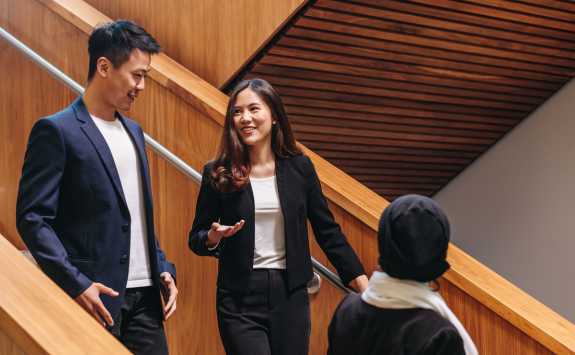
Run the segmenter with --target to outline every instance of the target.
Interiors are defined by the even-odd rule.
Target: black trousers
[[[249,292],[244,294],[219,288],[217,292],[217,308],[218,322],[220,334],[227,355],[308,355],[310,329],[311,331],[309,301],[306,285],[291,292],[287,291],[285,270],[257,269],[251,273]]]
[[[116,338],[134,354],[139,355],[168,355],[168,350],[163,323],[163,315],[161,307],[158,301],[157,289],[153,287],[143,287],[139,288],[130,288],[126,289],[125,299],[120,312],[116,319],[114,319],[114,326],[109,330]]]

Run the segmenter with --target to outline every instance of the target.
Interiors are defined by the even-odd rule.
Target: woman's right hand
[[[208,233],[208,237],[205,245],[209,248],[213,248],[218,245],[222,238],[227,238],[232,236],[236,234],[245,224],[245,220],[243,219],[236,223],[232,226],[222,225],[216,222],[212,223],[211,227]]]

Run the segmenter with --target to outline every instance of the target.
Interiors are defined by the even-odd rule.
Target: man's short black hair
[[[117,20],[117,21],[106,23],[97,27],[91,34],[88,42],[89,62],[88,81],[90,81],[96,72],[96,66],[98,58],[103,57],[108,58],[116,69],[128,60],[133,50],[137,49],[150,54],[156,54],[160,52],[160,47],[156,40],[141,27],[131,21],[125,20]]]

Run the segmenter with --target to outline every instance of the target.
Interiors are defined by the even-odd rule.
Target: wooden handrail
[[[0,283],[4,286],[0,296],[0,328],[18,347],[31,354],[83,354],[88,348],[90,354],[131,354],[118,341],[86,312],[6,239],[0,234],[0,267],[3,271],[0,275]]]
[[[550,350],[557,353],[575,353],[575,326],[559,315],[465,253],[452,244],[449,250],[448,258],[453,268],[444,276],[456,286]],[[377,230],[379,217],[384,208],[388,205],[387,201],[310,150],[302,146],[305,152],[312,160],[318,172],[326,197],[372,229]],[[227,101],[227,96],[164,54],[154,57],[150,77],[220,125],[223,125]],[[95,26],[110,19],[83,1],[79,0],[37,0],[88,35]]]

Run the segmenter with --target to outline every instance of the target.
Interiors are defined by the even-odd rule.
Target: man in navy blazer
[[[175,266],[167,261],[155,238],[151,187],[143,133],[139,125],[117,112],[128,110],[144,87],[145,77],[150,69],[151,55],[160,52],[159,44],[143,29],[130,21],[117,21],[99,26],[90,36],[88,86],[84,95],[63,111],[39,120],[31,131],[21,177],[17,205],[17,227],[25,243],[44,272],[132,351],[137,354],[168,354],[163,322],[176,308]],[[160,297],[164,295],[165,307]]]

